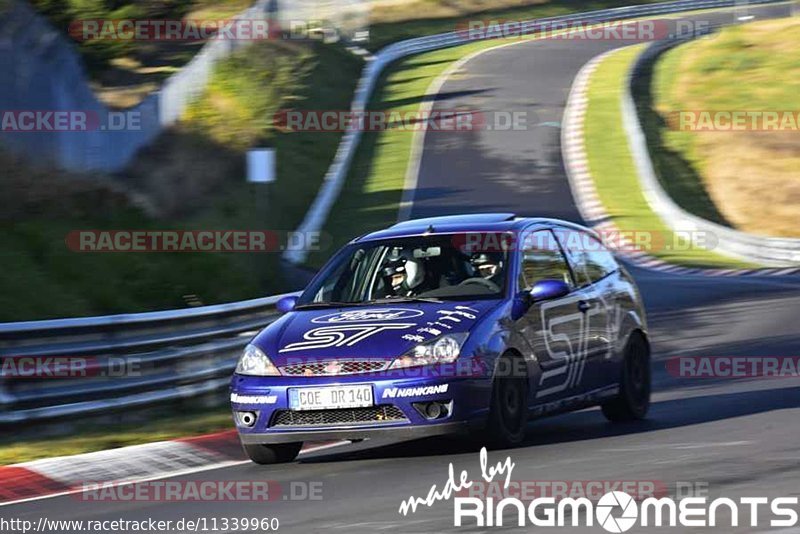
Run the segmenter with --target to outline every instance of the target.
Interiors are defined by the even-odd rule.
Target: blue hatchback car
[[[598,405],[611,421],[642,419],[648,410],[650,395],[650,353],[644,307],[635,283],[592,230],[567,222],[501,213],[440,217],[408,221],[352,240],[328,262],[299,297],[286,297],[277,304],[283,315],[260,332],[243,351],[232,380],[231,400],[238,433],[251,460],[262,464],[293,460],[306,440],[359,439],[382,436],[404,439],[455,433],[469,434],[480,443],[504,448],[522,442],[528,419]]]

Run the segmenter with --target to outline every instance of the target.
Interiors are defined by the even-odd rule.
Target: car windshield
[[[468,298],[496,298],[502,295],[505,288],[508,268],[507,253],[503,251],[471,251],[463,234],[423,236],[351,244],[336,256],[320,276],[306,290],[298,301],[298,306],[356,304],[386,301],[419,299],[454,300]]]

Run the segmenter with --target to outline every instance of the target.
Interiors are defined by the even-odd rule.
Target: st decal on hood
[[[380,332],[388,330],[402,330],[416,326],[416,323],[407,323],[369,324],[345,325],[339,325],[316,328],[305,332],[303,336],[306,341],[290,343],[278,351],[282,353],[301,350],[309,350],[335,347],[352,346]]]
[[[416,329],[397,337],[406,342],[421,343],[451,331],[457,325],[464,326],[462,322],[473,323],[479,315],[479,310],[466,306],[456,306],[433,310],[423,322],[408,322],[415,318],[426,318],[424,310],[405,308],[380,308],[351,310],[312,318],[311,323],[325,325],[308,330],[303,333],[303,341],[290,342],[277,352],[282,353],[341,347],[351,347],[381,333],[394,330],[399,331]]]

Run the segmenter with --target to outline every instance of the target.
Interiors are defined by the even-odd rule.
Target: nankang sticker
[[[400,398],[426,396],[446,393],[448,390],[449,384],[440,384],[442,385],[404,388],[388,388],[384,390],[382,398]]]
[[[424,312],[420,310],[401,308],[373,308],[371,309],[363,309],[351,310],[334,314],[330,314],[314,318],[311,322],[315,323],[334,324],[344,323],[367,322],[384,321],[405,320],[421,316]]]
[[[230,398],[231,402],[235,403],[244,404],[275,404],[277,401],[277,395],[253,396],[239,395],[235,393],[232,393]]]

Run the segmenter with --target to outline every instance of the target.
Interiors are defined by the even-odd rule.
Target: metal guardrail
[[[386,46],[375,55],[362,74],[350,110],[356,113],[364,111],[377,81],[384,68],[396,60],[419,53],[469,43],[461,32],[455,31],[406,40]],[[664,15],[694,10],[740,6],[738,0],[680,0],[672,2],[612,8],[583,13],[545,18],[520,22],[520,33],[533,32],[541,24],[558,22],[575,24],[579,23],[604,22],[637,18],[653,15]],[[299,232],[320,232],[344,184],[350,164],[354,156],[362,133],[356,128],[347,131],[342,138],[333,162],[326,174],[321,188],[297,230]],[[284,258],[296,264],[303,263],[309,252],[302,250],[291,250],[284,253]],[[754,5],[780,2],[785,0],[754,0],[748,3]]]
[[[47,362],[50,357],[79,366],[64,375],[25,377],[15,372],[0,375],[0,425],[88,414],[173,400],[214,392],[227,387],[238,357],[245,345],[255,333],[277,317],[276,302],[286,294],[233,303],[180,310],[84,318],[76,318],[0,324],[0,369],[18,370],[23,362]]]
[[[774,267],[796,267],[800,262],[800,239],[760,236],[739,231],[704,219],[686,211],[677,204],[663,188],[651,160],[646,139],[632,94],[635,81],[654,60],[658,56],[667,50],[689,40],[685,38],[653,43],[640,55],[631,67],[622,100],[622,117],[624,127],[634,160],[644,196],[653,211],[673,230],[690,234],[690,235],[715,236],[715,250],[752,263]]]
[[[0,374],[0,426],[45,420],[67,420],[71,417],[131,408],[215,392],[227,387],[239,353],[254,333],[277,318],[276,302],[286,294],[215,306],[149,313],[0,324],[0,359],[21,358],[73,357],[87,362],[86,376],[70,378],[21,378]],[[354,110],[363,110],[382,69],[392,61],[412,54],[465,43],[461,35],[452,32],[392,44],[383,49],[367,67],[361,79],[352,105]],[[350,130],[344,137],[323,185],[300,230],[320,229],[340,189],[360,135],[358,131]],[[733,6],[733,0],[684,0],[670,3],[620,8],[522,23],[523,30],[544,22],[597,22],[705,8]],[[116,366],[121,371],[118,376],[108,372]],[[776,0],[762,0],[756,3],[770,3]]]

